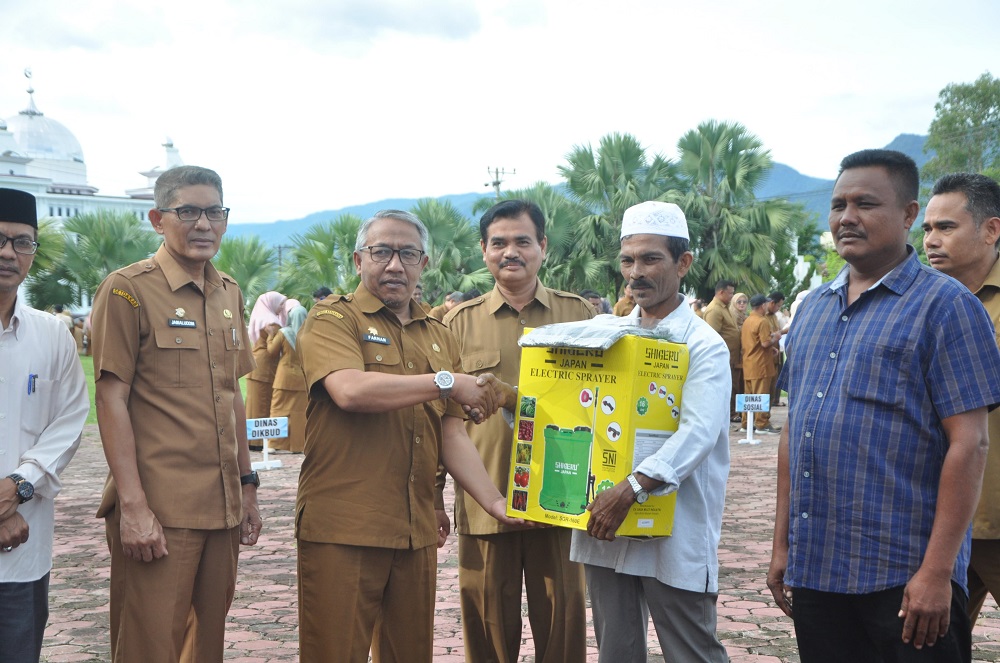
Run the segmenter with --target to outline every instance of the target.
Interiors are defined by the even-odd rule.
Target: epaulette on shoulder
[[[145,273],[151,272],[156,268],[156,264],[151,257],[121,268],[116,272],[129,279],[130,278]]]

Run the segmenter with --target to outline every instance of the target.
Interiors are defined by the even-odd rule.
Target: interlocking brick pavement
[[[731,433],[732,462],[720,550],[719,634],[734,663],[797,661],[792,624],[774,605],[764,582],[769,559],[774,500],[777,436],[764,436],[760,446],[738,445],[741,433]],[[108,591],[109,559],[102,522],[94,518],[106,471],[96,426],[88,426],[80,450],[63,475],[64,489],[57,501],[55,556],[50,591],[51,614],[42,655],[44,662],[108,662]],[[265,527],[258,546],[242,550],[235,599],[228,618],[226,661],[246,663],[273,663],[297,661],[297,611],[293,511],[300,455],[279,454],[283,468],[263,472],[259,496]],[[458,593],[456,543],[454,534],[439,552],[438,585],[435,625],[435,662],[464,662]],[[974,660],[1000,662],[1000,611],[990,599],[974,635]],[[525,617],[522,661],[534,661],[530,630]],[[665,660],[650,627],[649,650],[651,663]],[[596,644],[590,627],[588,661],[597,661]],[[771,420],[781,426],[787,412],[777,407]]]

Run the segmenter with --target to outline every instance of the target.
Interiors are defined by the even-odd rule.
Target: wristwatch
[[[440,389],[439,398],[446,399],[449,397],[455,381],[453,374],[447,371],[440,371],[434,375],[434,384]]]
[[[7,478],[11,479],[15,483],[16,491],[20,505],[32,499],[34,494],[34,489],[33,484],[20,475],[12,472]]]
[[[627,479],[633,490],[636,503],[641,504],[645,503],[649,499],[649,494],[641,485],[635,477],[634,474],[628,474]]]
[[[240,476],[240,481],[241,485],[253,485],[259,489],[260,483],[260,479],[258,473],[255,471],[251,471],[249,474]]]

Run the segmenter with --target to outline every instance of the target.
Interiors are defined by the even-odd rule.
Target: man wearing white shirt
[[[17,295],[18,288],[27,276],[37,248],[37,215],[35,198],[24,192],[0,188],[0,607],[0,659],[7,663],[38,663],[48,614],[48,584],[52,561],[54,514],[53,500],[61,488],[59,475],[76,452],[89,407],[84,375],[77,355],[75,342],[65,325],[52,315],[30,308]]]
[[[637,326],[655,328],[673,341],[689,346],[689,370],[682,392],[679,429],[655,452],[640,463],[628,479],[597,495],[588,508],[591,512],[587,531],[574,531],[570,559],[584,563],[592,607],[600,663],[646,662],[646,636],[648,617],[652,617],[660,645],[675,660],[725,663],[729,659],[716,634],[718,582],[718,548],[729,466],[728,401],[718,396],[730,391],[729,350],[720,336],[684,304],[678,286],[692,264],[685,214],[675,204],[649,201],[626,209],[622,224],[621,271],[638,306],[630,315]],[[673,535],[646,542],[615,538],[615,533],[636,500],[677,491]]]

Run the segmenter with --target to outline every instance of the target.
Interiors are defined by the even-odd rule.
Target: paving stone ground
[[[774,501],[777,436],[763,437],[760,446],[738,445],[741,433],[731,433],[732,467],[729,479],[720,555],[719,634],[734,663],[798,662],[791,622],[774,606],[764,581],[769,560]],[[55,554],[50,591],[51,615],[41,659],[54,662],[108,662],[108,591],[109,559],[102,522],[94,517],[106,471],[96,426],[88,426],[80,450],[64,474],[64,490],[57,502]],[[259,496],[265,528],[258,545],[241,553],[237,591],[228,622],[226,660],[243,663],[274,663],[298,661],[297,613],[293,509],[301,455],[279,454],[283,468],[263,472]],[[443,663],[464,661],[457,582],[457,548],[454,534],[439,552],[438,585],[435,630],[435,660]],[[1000,609],[989,599],[973,637],[975,661],[1000,661]],[[534,661],[530,630],[525,618],[522,661]],[[650,663],[665,661],[651,628],[649,645]],[[597,648],[590,628],[588,661],[597,661]],[[781,426],[787,412],[777,407],[772,420]]]

